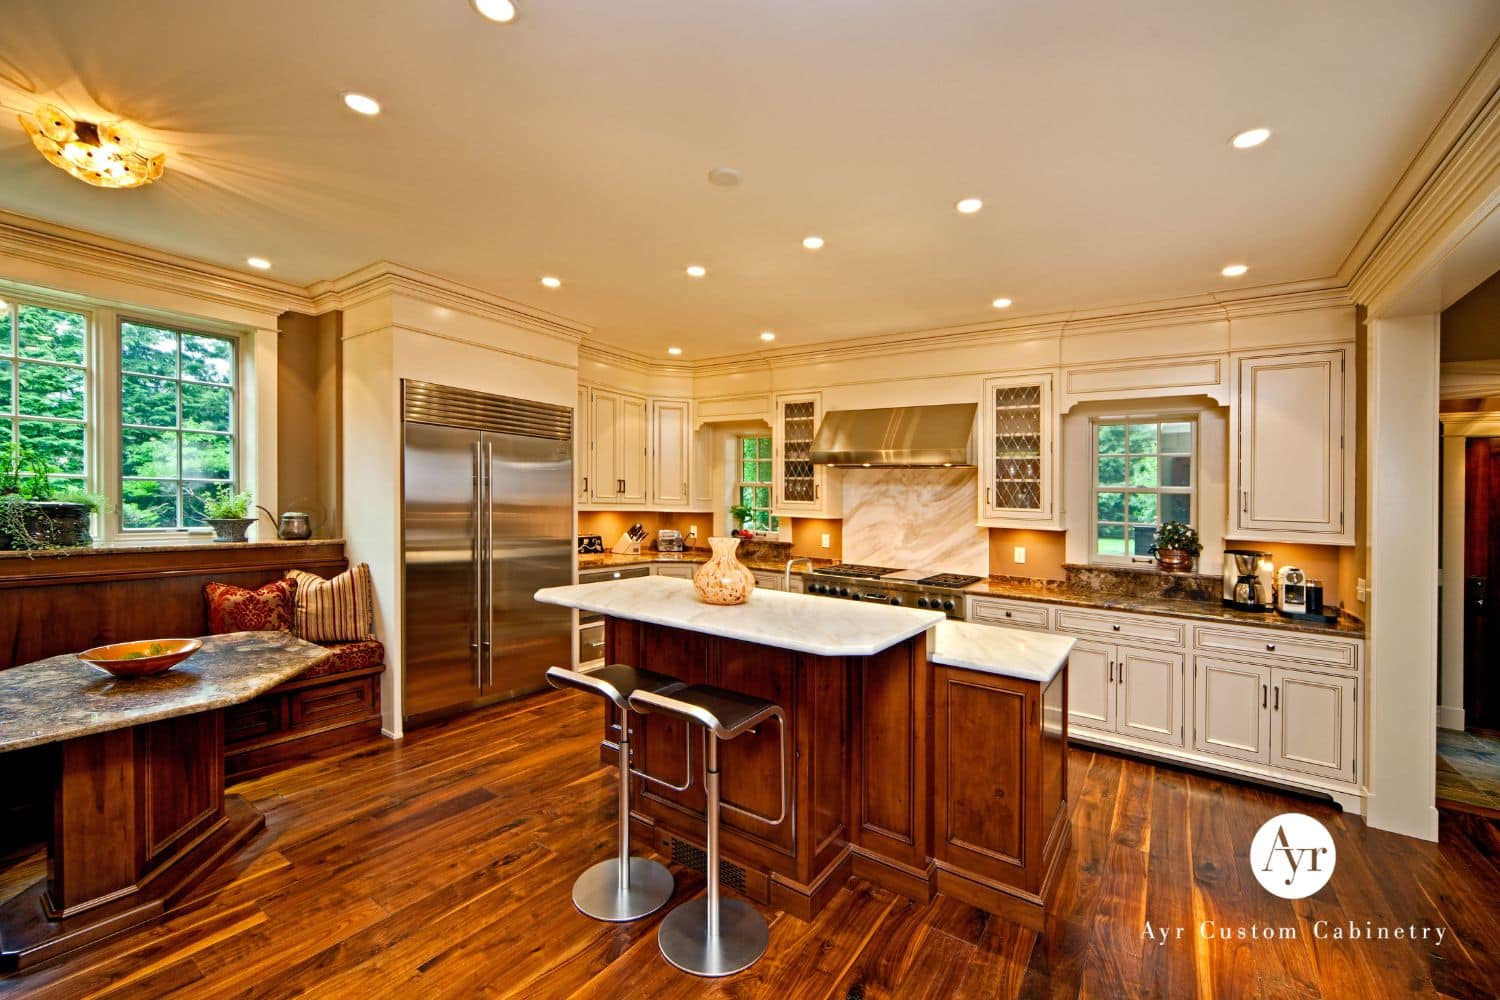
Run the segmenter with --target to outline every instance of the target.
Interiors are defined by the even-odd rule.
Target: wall
[[[312,514],[315,537],[338,537],[342,529],[340,496],[341,458],[341,312],[335,311],[316,317],[290,311],[279,319],[277,395],[278,483],[280,510],[299,510]]]
[[[1441,313],[1441,362],[1455,362],[1493,360],[1500,354],[1500,272],[1496,272]]]
[[[1053,580],[1065,579],[1066,547],[1066,532],[1019,529],[989,529],[989,574],[994,575]],[[1026,562],[1022,565],[1014,561],[1014,551],[1017,546],[1025,547]]]

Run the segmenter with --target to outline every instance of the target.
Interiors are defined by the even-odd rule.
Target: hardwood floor
[[[720,982],[694,979],[672,969],[658,954],[654,918],[631,925],[598,924],[573,911],[568,888],[581,869],[613,850],[613,771],[597,767],[598,705],[579,694],[549,693],[414,733],[401,745],[378,740],[356,751],[235,786],[267,814],[268,831],[191,901],[160,924],[112,939],[85,956],[0,982],[3,997],[403,997],[724,997],[1293,996],[1493,996],[1500,979],[1500,827],[1480,818],[1444,816],[1441,846],[1370,831],[1330,805],[1084,749],[1071,751],[1072,849],[1064,863],[1056,914],[1041,937],[942,896],[921,906],[861,882],[851,883],[811,925],[774,912],[768,956],[745,973]],[[1329,824],[1339,851],[1334,879],[1313,898],[1292,904],[1261,891],[1244,860],[1251,837],[1262,821],[1282,811],[1303,811]],[[1311,936],[1316,921],[1447,928],[1444,941],[1332,941]],[[1296,940],[1203,940],[1195,931],[1201,922],[1298,928]],[[35,860],[0,877],[0,896],[42,873]],[[679,901],[701,891],[701,877],[678,870]],[[1142,937],[1147,922],[1185,931],[1158,944]]]
[[[1482,815],[1500,820],[1500,738],[1484,734],[1439,728],[1437,732],[1438,746],[1437,755],[1436,792],[1439,808]]]

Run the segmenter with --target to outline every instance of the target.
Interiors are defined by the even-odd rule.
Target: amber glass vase
[[[754,573],[737,560],[735,553],[741,539],[733,537],[710,537],[709,541],[712,553],[711,558],[694,572],[693,581],[696,592],[705,603],[717,605],[737,605],[746,602],[755,586]]]

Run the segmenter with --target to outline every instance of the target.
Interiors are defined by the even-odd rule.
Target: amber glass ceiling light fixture
[[[75,120],[54,105],[42,104],[32,116],[21,114],[17,117],[36,147],[49,162],[86,183],[103,188],[132,188],[152,183],[163,175],[165,154],[148,155],[138,149],[135,139],[118,123],[97,123]]]

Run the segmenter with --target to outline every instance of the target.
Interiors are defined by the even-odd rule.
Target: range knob
[[[853,601],[861,601],[864,596],[857,592],[856,592],[851,595]]]
[[[817,583],[809,583],[806,588],[809,593],[818,594],[822,592],[823,586]]]
[[[949,599],[943,601],[942,607],[944,611],[951,612],[955,610],[955,604],[953,600]]]
[[[902,606],[902,599],[898,597],[892,597],[889,603],[893,606]]]
[[[838,596],[845,597],[850,596],[850,590],[846,587],[840,587],[837,592]]]
[[[928,599],[924,596],[919,596],[916,602],[918,608],[926,609],[929,605]]]

